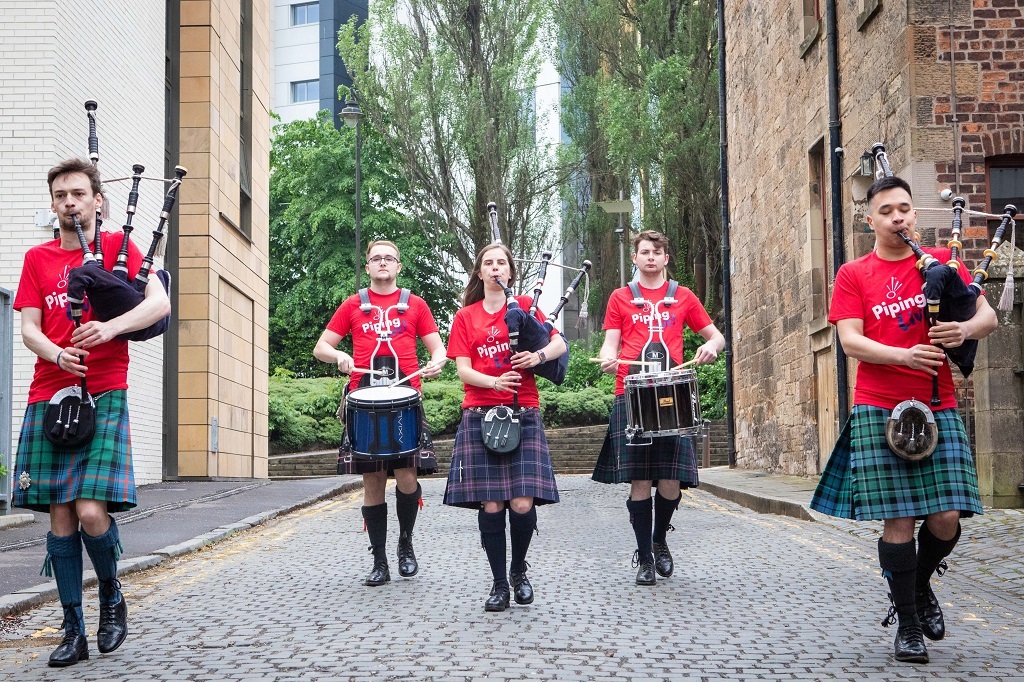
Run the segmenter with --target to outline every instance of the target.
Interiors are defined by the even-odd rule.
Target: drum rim
[[[697,378],[696,370],[689,368],[677,370],[669,370],[660,372],[648,373],[642,373],[627,375],[624,380],[624,385],[628,386],[630,384],[642,386],[647,385],[670,385],[678,383],[686,383],[692,378],[695,382]],[[656,383],[662,379],[670,379],[673,378],[680,378],[684,380],[680,381],[668,381],[661,383]]]
[[[421,393],[413,387],[405,386],[365,386],[350,391],[346,397],[346,404],[355,407],[363,408],[386,407],[394,408],[401,407],[411,407],[421,401]],[[403,397],[376,399],[355,395],[360,392],[369,389],[382,389],[390,391],[411,391],[411,393]]]

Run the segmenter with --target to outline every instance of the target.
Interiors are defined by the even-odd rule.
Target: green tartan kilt
[[[96,434],[90,442],[77,449],[58,449],[46,439],[43,433],[43,418],[48,402],[40,401],[27,406],[20,434],[14,478],[12,506],[49,513],[51,504],[63,504],[78,499],[107,500],[109,512],[126,511],[136,506],[136,491],[132,467],[129,419],[126,390],[114,390],[96,396]]]
[[[938,410],[934,414],[938,431],[938,444],[932,455],[915,463],[896,456],[887,445],[885,430],[890,411],[877,407],[858,405],[854,409],[833,450],[810,504],[812,509],[833,516],[858,520],[875,520],[916,517],[921,518],[933,513],[958,510],[963,518],[983,513],[978,487],[977,474],[964,426],[956,409]]]

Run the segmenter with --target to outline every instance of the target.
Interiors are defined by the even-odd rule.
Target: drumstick
[[[398,385],[420,374],[433,366],[433,362],[429,362],[418,370],[402,378],[396,380],[389,384],[389,387],[393,387]]]
[[[350,373],[355,372],[370,374],[387,374],[387,372],[382,370],[376,370],[365,368],[353,367]]]
[[[690,360],[675,366],[671,370],[678,370],[689,366],[697,362],[696,358]]]
[[[621,364],[636,365],[644,366],[649,365],[656,365],[661,363],[654,361],[630,361],[618,359],[612,359],[610,360]],[[589,358],[589,362],[594,362],[603,363],[609,361],[602,358]]]

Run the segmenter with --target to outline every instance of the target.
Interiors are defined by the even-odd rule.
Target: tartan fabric
[[[522,411],[520,422],[522,430],[519,449],[506,455],[490,454],[483,445],[481,434],[481,422],[484,415],[472,410],[465,409],[456,436],[444,499],[446,505],[478,509],[483,501],[507,501],[517,497],[533,497],[536,505],[559,502],[559,496],[539,409],[529,408]]]
[[[337,470],[339,475],[357,475],[382,471],[387,471],[390,476],[397,469],[416,467],[418,476],[432,475],[437,472],[438,468],[429,426],[424,413],[421,409],[421,434],[419,452],[405,457],[390,459],[366,458],[353,455],[350,437],[344,437],[339,449],[338,466]]]
[[[938,433],[938,444],[931,457],[915,462],[900,459],[889,449],[885,436],[885,428],[890,412],[878,407],[858,405],[847,422],[834,448],[811,501],[811,508],[828,515],[858,520],[871,520],[914,517],[920,518],[936,512],[958,510],[963,518],[983,513],[978,488],[977,475],[963,423],[954,408],[934,412]]]
[[[67,503],[77,499],[106,500],[109,512],[126,511],[136,506],[136,492],[132,466],[127,391],[113,390],[96,397],[96,433],[91,441],[76,450],[57,449],[43,436],[43,418],[48,402],[40,401],[27,406],[20,434],[13,490],[12,506],[48,513],[52,504]],[[29,488],[22,489],[18,481],[24,471],[29,475]]]
[[[696,451],[693,436],[669,436],[652,438],[650,445],[627,445],[625,430],[627,425],[625,395],[617,395],[615,399],[609,419],[608,431],[592,476],[593,480],[604,483],[618,483],[647,480],[678,480],[682,488],[699,486]]]

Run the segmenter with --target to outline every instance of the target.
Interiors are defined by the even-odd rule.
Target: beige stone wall
[[[181,5],[181,161],[190,171],[181,196],[180,239],[178,475],[184,477],[267,477],[267,396],[269,271],[268,267],[269,137],[269,2],[254,1],[251,236],[244,235],[240,205],[240,25],[238,3],[215,0],[182,0]],[[215,434],[219,448],[211,449]]]

